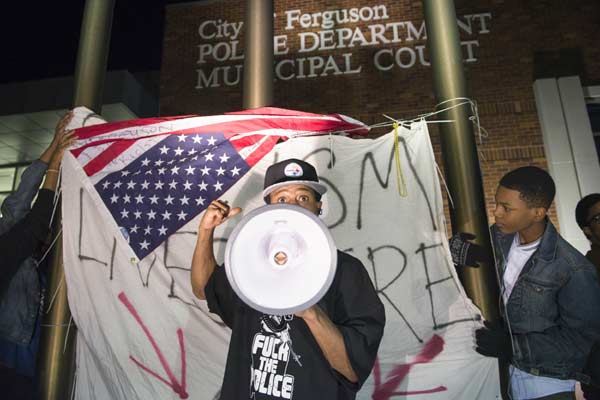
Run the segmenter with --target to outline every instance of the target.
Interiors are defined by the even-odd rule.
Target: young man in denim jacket
[[[513,400],[526,399],[574,399],[575,381],[589,382],[590,372],[586,368],[593,344],[600,336],[600,288],[594,266],[581,254],[561,237],[546,215],[555,195],[555,185],[548,173],[536,167],[522,167],[508,173],[501,179],[496,193],[495,224],[490,228],[495,256],[495,263],[501,294],[500,309],[505,322],[503,328],[487,326],[476,331],[476,350],[483,355],[503,359],[509,363],[510,389]],[[469,253],[469,251],[452,252],[455,263],[462,264],[456,255]],[[461,248],[453,237],[453,248]],[[462,251],[468,248],[468,242],[463,242]]]
[[[511,363],[510,374],[511,391],[514,399],[574,398],[575,380],[587,381],[584,369],[594,341],[600,334],[600,290],[594,266],[581,254],[561,237],[546,216],[555,194],[555,186],[551,177],[544,171],[535,167],[522,167],[508,173],[501,180],[496,193],[495,223],[491,230],[502,299],[501,308],[506,324],[503,330],[483,329],[476,331],[477,351],[484,355],[505,358]]]
[[[58,122],[53,141],[40,157],[36,160],[23,172],[20,183],[16,191],[5,199],[1,206],[0,233],[7,248],[3,251],[0,275],[0,369],[1,373],[0,384],[4,390],[6,385],[14,386],[19,385],[23,377],[32,377],[35,372],[36,355],[39,341],[39,316],[41,309],[42,294],[41,275],[38,270],[38,263],[32,256],[26,257],[37,246],[39,235],[47,235],[48,221],[58,177],[58,171],[64,150],[72,141],[72,132],[64,130],[71,118],[70,112]],[[38,191],[43,199],[39,197],[35,208],[30,212],[32,202]],[[39,191],[44,176],[44,192]],[[15,253],[24,251],[28,252],[21,255]],[[25,239],[28,243],[20,243]]]

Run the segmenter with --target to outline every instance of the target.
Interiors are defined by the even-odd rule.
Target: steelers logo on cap
[[[284,172],[285,176],[290,177],[301,177],[303,174],[303,170],[299,164],[293,162],[291,163],[286,165]]]

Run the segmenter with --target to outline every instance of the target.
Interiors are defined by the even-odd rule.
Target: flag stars
[[[96,185],[101,195],[113,214],[116,221],[131,233],[131,244],[136,252],[142,257],[162,243],[176,230],[176,226],[187,222],[197,213],[190,210],[202,210],[209,204],[212,198],[220,196],[232,184],[228,183],[238,178],[247,171],[247,167],[239,158],[238,154],[229,147],[217,147],[224,143],[228,143],[220,134],[208,135],[192,133],[188,135],[175,134],[156,146],[146,155],[142,154],[133,165],[112,173]]]
[[[220,161],[220,163],[225,163],[230,159],[230,155],[229,157],[226,153],[223,153],[223,155],[219,157]]]

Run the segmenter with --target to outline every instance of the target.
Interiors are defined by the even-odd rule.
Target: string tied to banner
[[[394,139],[395,164],[396,168],[396,175],[398,192],[401,197],[407,197],[408,194],[406,182],[401,165],[399,143],[399,136],[398,131],[399,125],[397,121],[393,121]]]

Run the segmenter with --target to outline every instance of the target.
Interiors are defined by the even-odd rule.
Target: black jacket
[[[0,235],[0,288],[5,286],[8,283],[24,260],[33,254],[38,247],[46,238],[49,232],[49,226],[53,207],[54,191],[46,189],[41,189],[35,202],[31,210],[22,220],[17,223],[8,231]]]

